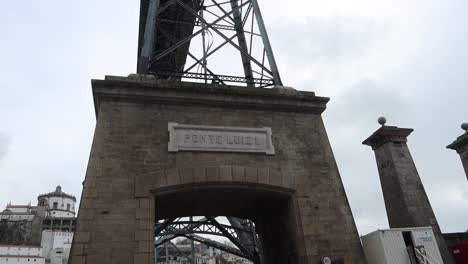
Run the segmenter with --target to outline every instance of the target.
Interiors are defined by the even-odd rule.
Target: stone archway
[[[250,182],[208,182],[202,183],[185,184],[162,188],[153,192],[155,201],[154,206],[155,220],[168,219],[187,216],[226,216],[252,220],[255,224],[256,231],[259,237],[262,250],[262,263],[277,264],[298,263],[298,251],[304,251],[304,243],[299,239],[300,235],[298,228],[300,224],[297,218],[297,202],[294,197],[294,191],[286,188]]]

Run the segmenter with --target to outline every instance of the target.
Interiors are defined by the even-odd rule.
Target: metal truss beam
[[[278,70],[257,0],[231,0],[227,1],[213,0],[142,0],[142,16],[140,16],[140,35],[138,73],[154,74],[161,78],[176,79],[186,78],[204,80],[205,83],[212,81],[223,84],[227,84],[231,82],[244,83],[249,86],[265,87],[275,85],[282,85]],[[244,73],[244,77],[225,75],[220,75],[213,73],[218,69],[214,67],[208,68],[208,58],[227,45],[238,51],[241,57],[241,63]],[[194,38],[201,39],[202,43],[202,54],[189,52],[191,43]],[[185,67],[187,57],[195,61],[189,67]],[[254,37],[256,41],[261,39],[262,50],[254,42]],[[231,38],[225,33],[230,31],[236,33]],[[233,65],[232,61],[226,61],[227,65]],[[268,61],[269,66],[265,64],[265,56]],[[199,65],[195,73],[191,71]],[[220,64],[218,56],[215,61]],[[213,49],[215,41],[217,46]],[[237,43],[233,42],[237,37]],[[196,26],[199,29],[193,30]]]
[[[242,219],[231,217],[227,217],[228,220],[231,225],[231,226],[247,231],[245,232],[240,232],[236,230],[235,231],[240,242],[245,245],[249,245],[252,246],[248,249],[251,251],[255,251],[255,241],[254,239],[252,227],[248,223],[244,223],[244,220]]]
[[[262,39],[267,56],[268,59],[272,70],[272,74],[276,85],[283,85],[281,80],[276,62],[269,39],[267,32],[259,6],[257,0],[251,0],[253,9],[258,22],[258,26],[262,36]]]
[[[239,45],[240,49],[247,51],[247,44],[243,27],[241,13],[238,7],[238,1],[231,1],[231,6],[233,10],[237,10],[233,14],[233,18],[230,17],[233,21],[235,25],[234,27],[236,31]],[[253,78],[252,65],[251,67],[250,58],[252,56],[248,56],[241,52],[241,56],[244,72],[245,77],[247,81],[248,86],[252,86]],[[212,0],[223,13],[226,14],[226,10],[219,4],[214,0]]]
[[[250,260],[249,256],[245,255],[242,251],[238,249],[221,243],[204,237],[192,234],[184,235],[184,237],[201,243],[214,248],[219,249],[225,252],[227,252],[240,257],[245,258]]]
[[[262,258],[263,260],[263,254],[261,242],[258,239],[257,234],[255,230],[255,227],[252,222],[247,220],[234,217],[227,217],[227,219],[232,226],[249,231],[247,232],[238,232],[237,234],[240,242],[247,247],[250,252],[252,252],[254,259],[253,258],[254,263],[263,263]]]
[[[203,73],[194,73],[192,72],[184,73],[157,71],[153,71],[150,73],[157,76],[174,77],[180,78],[199,79],[206,79],[215,82],[218,80],[226,82],[247,83],[247,79],[243,77],[234,76],[218,75],[207,75]],[[254,78],[252,82],[261,86],[259,87],[265,87],[269,86],[274,85],[274,81],[270,79],[262,79]]]
[[[155,243],[155,248],[161,247],[163,245],[178,237],[184,237],[230,253],[251,260],[255,263],[259,263],[259,256],[255,238],[255,233],[250,224],[241,219],[235,218],[228,218],[228,221],[233,224],[231,226],[222,224],[217,221],[215,217],[207,216],[203,218],[195,221],[189,221],[178,219],[167,219],[161,223],[157,223],[155,229],[155,236],[158,238]],[[222,236],[230,240],[237,248],[234,248],[198,235],[196,234],[202,234]]]
[[[167,219],[161,224],[156,226],[155,233],[156,234],[157,234],[161,233],[161,231],[168,227],[171,223],[173,223],[176,218],[169,218],[171,219]]]
[[[150,0],[147,18],[145,28],[143,40],[143,45],[141,49],[140,56],[138,63],[138,72],[143,71],[149,67],[149,62],[151,58],[153,52],[155,39],[155,30],[156,24],[157,12],[159,8],[160,0]]]
[[[221,224],[215,221],[213,217],[207,217],[207,220],[203,221],[175,221],[167,224],[163,230],[158,224],[156,228],[161,231],[158,232],[158,236],[178,235],[191,234],[195,233],[198,234],[206,234],[211,235],[226,236],[226,234],[236,239],[238,238],[238,232],[249,232],[243,229],[227,225]]]
[[[160,59],[189,41],[198,35],[202,33],[204,29],[200,29],[191,35],[183,39],[177,43],[165,50],[155,55],[152,59],[152,61],[156,61]],[[214,21],[213,24],[216,24],[236,11],[237,10],[231,10],[231,11]],[[181,3],[184,8],[193,14],[194,14],[199,17],[198,14],[189,7],[179,0],[174,0],[180,4]],[[242,4],[246,6],[247,3]]]
[[[222,80],[205,65],[205,68],[208,73],[209,71],[210,76],[213,76],[215,80],[222,84],[225,84],[223,80]],[[174,41],[172,37],[172,36],[165,31],[166,30],[160,29],[161,33],[163,34],[170,39]],[[196,65],[200,63],[202,63],[190,52],[188,52],[188,55],[193,59],[197,61]],[[179,79],[184,76],[173,76]]]
[[[168,23],[173,24],[177,24],[195,26],[200,27],[202,26],[200,22],[194,22],[178,20],[166,19],[159,18],[158,21],[161,24]],[[236,31],[236,30],[234,26],[219,24],[211,24],[211,26],[219,29],[231,31]],[[248,30],[249,31],[244,30],[244,32],[250,35],[261,37],[261,35],[255,32]]]
[[[157,247],[180,236],[182,235],[178,234],[161,234],[170,224],[174,222],[175,218],[171,218],[171,219],[164,220],[163,223],[157,223],[155,226],[155,236],[160,238],[155,242],[155,247]],[[187,228],[188,230],[192,230],[198,227],[203,224],[206,220],[206,218],[202,218],[201,220],[197,221],[191,221],[192,223]]]
[[[217,228],[219,229],[221,233],[233,243],[237,247],[245,254],[250,258],[248,259],[254,259],[254,255],[253,252],[250,252],[249,249],[238,240],[238,237],[234,237],[238,234],[236,232],[228,231],[228,230],[225,225],[223,225],[217,222],[215,218],[207,216],[206,218]]]
[[[184,237],[191,240],[196,241],[203,244],[220,250],[229,253],[243,258],[250,259],[249,257],[240,250],[234,247],[229,246],[229,245],[218,242],[205,237],[200,236],[193,234],[187,234],[183,235],[173,235],[170,239],[158,240],[155,246],[157,252],[160,252],[163,247],[166,243],[169,243],[174,246],[176,247],[178,246],[173,243],[170,241],[179,237]]]
[[[253,62],[262,69],[270,74],[274,74],[272,72],[261,63],[257,60],[251,56],[249,54],[247,50],[240,47],[231,40],[223,33],[218,29],[214,27],[211,26],[211,23],[208,23],[204,18],[197,14],[198,13],[181,1],[183,0],[176,0],[178,3],[200,20],[204,23],[221,37],[227,41],[236,49],[241,52],[244,56],[248,56],[252,62]],[[247,1],[237,8],[233,8],[230,13],[233,13],[240,9],[245,4],[250,3]]]

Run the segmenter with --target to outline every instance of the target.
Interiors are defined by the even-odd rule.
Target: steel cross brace
[[[165,56],[174,50],[178,48],[196,36],[200,34],[201,34],[204,29],[200,29],[191,35],[178,42],[178,43],[164,51],[160,52],[160,53],[155,55],[152,59],[152,61],[156,61]],[[193,9],[189,7],[179,0],[174,0],[177,2],[183,7],[190,12],[200,19],[200,16]],[[237,10],[232,10],[220,18],[219,18],[214,21],[213,24],[215,24],[219,22],[230,15]],[[246,6],[247,3],[242,4]],[[242,5],[238,7],[241,9]]]
[[[218,75],[214,76],[210,75],[206,75],[202,73],[195,73],[191,72],[185,73],[180,73],[164,71],[150,71],[151,74],[162,76],[171,77],[177,77],[197,79],[202,79],[215,80],[219,79],[223,81],[230,82],[245,83],[247,82],[245,78],[244,77],[234,76]],[[262,79],[256,78],[253,80],[255,84],[260,84],[260,87],[264,87],[272,85],[274,85],[274,81],[270,78],[266,78],[263,75]]]
[[[163,230],[168,227],[171,223],[173,223],[176,218],[168,218],[170,219],[166,219],[162,224],[156,226],[155,233],[155,235],[158,235]]]
[[[161,223],[156,225],[156,236],[162,237],[156,241],[155,248],[157,248],[164,244],[169,242],[174,239],[182,236],[187,238],[224,251],[254,261],[254,263],[259,263],[257,248],[256,246],[255,239],[252,228],[245,229],[245,225],[242,223],[243,219],[228,217],[229,222],[234,223],[233,226],[228,226],[221,224],[213,217],[207,216],[197,221],[180,221],[180,218],[176,220],[175,218],[165,220]],[[200,233],[217,235],[221,235],[229,239],[238,249],[220,243],[200,236],[195,235],[195,233]],[[252,239],[246,238],[252,236]]]
[[[176,221],[169,224],[163,229],[158,227],[159,232],[158,235],[160,236],[164,236],[173,234],[177,235],[181,234],[194,233],[216,235],[224,235],[221,229],[219,229],[218,225],[222,227],[225,230],[232,236],[237,239],[237,232],[244,232],[248,233],[249,231],[236,227],[225,225],[220,224],[216,225],[211,221],[207,220],[202,222],[201,221],[197,222],[187,221]]]
[[[207,68],[205,64],[205,69],[213,76],[214,76],[216,80],[223,84],[225,84],[223,80],[222,80],[214,73],[208,68]],[[160,28],[161,33],[163,34],[172,41],[175,41],[173,37],[164,30]],[[194,64],[196,65],[201,63],[201,60],[200,60],[196,57],[190,52],[188,52],[188,55],[198,63]]]
[[[162,224],[156,225],[155,232],[155,237],[162,236],[161,238],[156,241],[155,246],[156,247],[174,239],[180,236],[181,236],[181,234],[177,235],[178,234],[173,234],[161,235],[161,233],[164,229],[168,228],[171,223],[173,223],[176,218],[172,218],[165,220]],[[192,230],[202,224],[202,222],[206,221],[206,218],[202,218],[199,222],[192,224],[189,228],[189,230]]]
[[[237,256],[251,260],[248,255],[244,254],[242,251],[238,249],[207,238],[199,236],[193,234],[183,235],[187,238],[201,243],[211,247],[219,249]]]
[[[237,247],[245,254],[250,258],[248,259],[253,259],[255,258],[253,252],[250,252],[247,247],[246,247],[236,238],[229,232],[224,228],[224,226],[218,223],[215,218],[207,216],[206,218],[221,231],[221,233],[233,243]]]
[[[271,71],[254,58],[245,50],[240,47],[231,40],[224,34],[218,29],[214,27],[209,23],[195,11],[180,0],[176,0],[179,4],[192,14],[218,34],[219,36],[223,38],[227,41],[235,48],[241,52],[244,56],[246,56],[259,67],[261,68],[273,76],[274,76],[273,72]],[[246,1],[241,5],[236,8],[233,8],[230,12],[225,14],[225,16],[233,13],[237,11],[243,6],[251,2]],[[197,32],[199,35],[198,31]]]

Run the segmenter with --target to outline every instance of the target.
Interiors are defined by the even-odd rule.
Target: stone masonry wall
[[[202,95],[192,93],[193,101],[189,104],[185,101],[169,103],[165,102],[150,102],[130,96],[102,100],[98,103],[96,128],[80,205],[77,228],[72,249],[71,264],[114,263],[151,263],[153,250],[154,202],[150,193],[159,188],[191,183],[216,182],[250,182],[292,189],[299,208],[297,212],[302,236],[297,243],[300,248],[300,263],[318,263],[323,255],[329,255],[348,263],[364,263],[364,258],[353,218],[320,114],[303,112],[262,110],[247,106],[227,107],[215,102],[212,107],[195,103]],[[193,152],[167,153],[168,136],[167,127],[168,122],[196,125],[253,127],[271,127],[273,132],[272,138],[276,154],[271,156],[262,154]],[[101,84],[108,94],[115,94],[115,83],[108,86]],[[265,103],[252,95],[248,100],[251,105]],[[154,96],[159,98],[167,95],[167,91],[159,92],[155,87]],[[220,102],[226,94],[218,94]],[[128,92],[138,88],[136,83]]]
[[[461,153],[460,152],[460,156],[462,163],[462,164],[464,168],[467,179],[468,179],[468,150],[465,151]]]
[[[375,150],[375,154],[377,162],[390,228],[417,227],[422,227],[431,226],[436,237],[444,262],[451,263],[452,259],[433,211],[409,150],[407,144],[402,142],[387,142]]]

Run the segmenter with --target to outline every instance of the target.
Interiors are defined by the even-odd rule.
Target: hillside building
[[[4,244],[0,244],[0,264],[9,264],[13,263],[18,264],[45,264],[45,259],[42,255],[42,251],[41,247],[33,246],[9,245]]]
[[[57,186],[55,191],[40,195],[36,198],[38,202],[36,206],[29,205],[15,205],[10,202],[3,211],[0,211],[0,224],[2,228],[0,234],[0,243],[5,245],[0,252],[0,264],[7,263],[36,263],[59,264],[67,263],[69,255],[76,224],[75,209],[76,200],[75,196],[63,192],[61,186]]]

